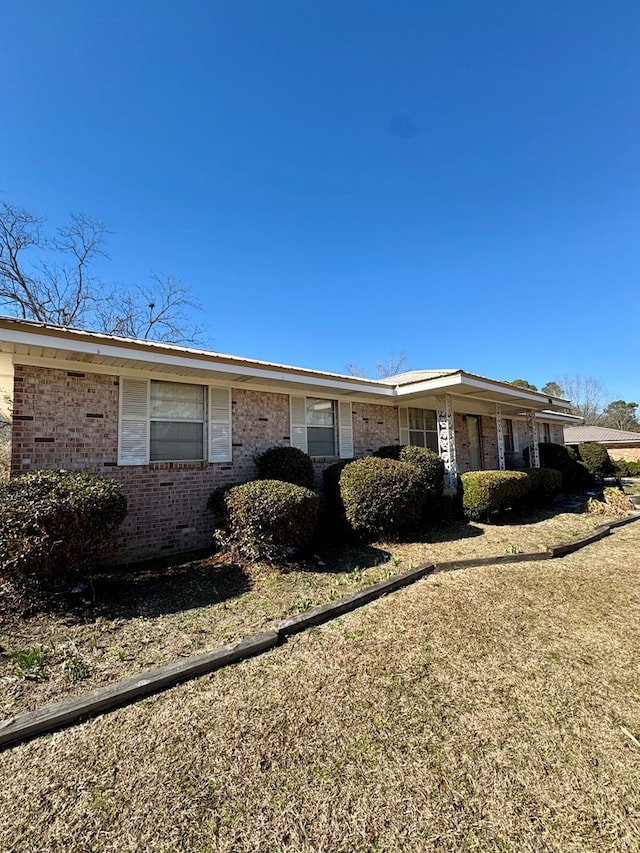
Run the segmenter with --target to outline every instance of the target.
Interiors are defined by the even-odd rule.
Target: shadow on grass
[[[330,543],[320,550],[323,565],[311,562],[297,566],[299,570],[322,573],[339,573],[350,572],[374,567],[389,561],[391,557],[390,552],[380,547],[368,544],[355,542],[345,543]]]
[[[440,543],[464,540],[484,535],[484,530],[472,522],[468,522],[463,520],[455,520],[457,521],[437,522],[427,525],[423,528],[419,537],[413,537],[411,541],[418,541],[426,543]]]
[[[94,577],[92,585],[93,601],[80,603],[69,612],[70,618],[86,619],[87,615],[112,619],[120,618],[127,619],[141,617],[152,618],[220,603],[241,595],[250,590],[253,584],[251,577],[242,566],[236,564],[223,555],[214,555],[194,560],[185,560],[185,554],[172,560],[162,560],[104,570]]]

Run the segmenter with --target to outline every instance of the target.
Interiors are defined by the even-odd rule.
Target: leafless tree
[[[378,379],[394,376],[399,374],[406,370],[407,358],[406,352],[402,351],[396,356],[395,350],[391,350],[386,361],[378,360],[375,365]],[[367,378],[367,371],[359,365],[351,362],[347,366],[347,374],[362,378]]]
[[[601,381],[594,377],[581,375],[565,376],[556,379],[553,385],[560,389],[564,398],[571,400],[572,406],[571,412],[584,418],[585,425],[599,425],[602,419],[603,412],[609,397]]]
[[[0,305],[5,310],[20,317],[56,325],[81,327],[96,331],[145,339],[152,339],[182,343],[194,342],[202,332],[190,320],[187,311],[199,308],[186,286],[171,275],[153,275],[150,284],[130,287],[108,285],[93,273],[93,266],[97,259],[106,257],[105,244],[108,231],[101,221],[82,214],[72,214],[67,225],[48,238],[44,231],[45,219],[30,211],[2,201],[0,205]]]
[[[194,343],[204,330],[192,325],[187,313],[189,308],[199,310],[199,306],[193,299],[188,288],[177,278],[169,274],[164,275],[152,274],[151,283],[131,289],[115,289],[100,299],[96,306],[95,313],[98,318],[101,331],[118,336],[178,343]],[[189,328],[189,334],[184,333]]]

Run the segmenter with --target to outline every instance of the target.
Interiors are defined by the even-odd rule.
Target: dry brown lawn
[[[0,754],[0,849],[7,853],[37,851],[173,851],[246,853],[417,851],[512,851],[625,851],[640,851],[640,521],[564,559],[437,572],[417,584],[290,641],[268,653],[76,727],[10,749]],[[502,538],[503,548],[528,547],[515,528],[502,526],[486,534]],[[388,546],[401,565],[416,558],[418,545]],[[266,575],[237,600],[279,582]],[[486,531],[482,530],[467,543],[477,549]],[[566,519],[566,538],[581,518]],[[221,605],[208,616],[226,618]],[[541,527],[530,535],[545,544]],[[433,544],[423,544],[427,559]]]
[[[5,618],[0,624],[0,719],[47,704],[185,656],[195,654],[261,631],[285,617],[355,591],[391,575],[425,563],[543,550],[546,546],[573,539],[595,528],[607,519],[590,515],[541,513],[525,520],[499,525],[455,523],[431,527],[419,543],[387,543],[323,552],[323,564],[291,565],[282,570],[264,565],[242,566],[221,555],[175,565],[154,564],[127,572],[118,571],[95,579],[95,601],[82,601],[57,613],[38,613],[26,618]]]

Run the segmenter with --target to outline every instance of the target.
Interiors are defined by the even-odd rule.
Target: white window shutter
[[[399,407],[398,411],[399,415],[399,429],[400,445],[409,445],[410,441],[409,434],[409,424],[408,407]]]
[[[290,413],[291,417],[290,438],[290,445],[307,453],[306,407],[306,398],[290,396]]]
[[[231,394],[229,389],[209,386],[209,453],[208,458],[210,462],[232,462]]]
[[[120,418],[118,440],[118,465],[137,465],[148,464],[149,460],[149,381],[145,379],[133,379],[121,377],[120,382]]]
[[[339,457],[342,459],[351,459],[354,455],[353,428],[352,423],[352,405],[350,401],[338,401],[338,408],[339,440]]]

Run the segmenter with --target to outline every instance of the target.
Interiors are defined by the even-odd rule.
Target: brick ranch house
[[[205,508],[209,493],[220,484],[250,480],[255,475],[254,454],[274,445],[291,445],[310,453],[320,486],[322,470],[339,459],[366,456],[382,445],[398,443],[426,446],[440,453],[445,462],[447,490],[451,491],[459,471],[522,466],[522,449],[530,446],[533,465],[539,465],[537,441],[563,442],[569,402],[455,369],[414,371],[379,381],[269,363],[155,342],[133,340],[10,318],[0,318],[0,387],[6,391],[12,410],[12,475],[43,468],[63,468],[100,474],[120,481],[130,506],[117,547],[117,560],[124,562],[210,545],[211,519]]]

